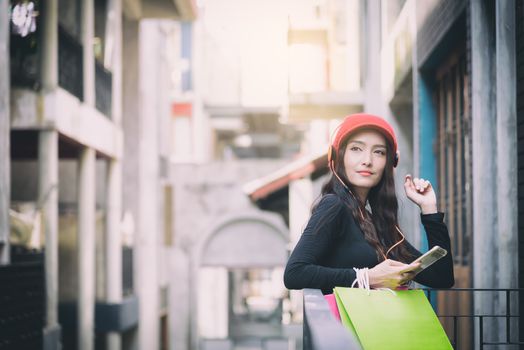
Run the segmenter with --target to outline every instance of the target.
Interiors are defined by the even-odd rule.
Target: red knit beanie
[[[398,160],[398,149],[397,140],[392,126],[385,120],[379,116],[363,113],[359,113],[347,116],[346,116],[341,124],[339,125],[338,130],[328,152],[328,159],[330,162],[335,159],[337,154],[339,153],[341,144],[349,134],[359,129],[363,129],[367,128],[374,129],[380,132],[392,143],[395,156],[393,165],[396,167]]]

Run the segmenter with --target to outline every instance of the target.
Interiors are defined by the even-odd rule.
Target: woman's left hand
[[[437,213],[436,199],[436,195],[430,182],[424,179],[420,178],[416,178],[412,179],[411,175],[409,173],[405,178],[404,186],[407,197],[413,202],[419,206],[423,214]]]

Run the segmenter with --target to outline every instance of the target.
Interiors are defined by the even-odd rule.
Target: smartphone
[[[416,269],[411,271],[417,274],[425,269],[430,266],[437,261],[447,255],[447,251],[439,246],[435,246],[427,252],[412,262],[415,263],[420,263],[420,266]]]

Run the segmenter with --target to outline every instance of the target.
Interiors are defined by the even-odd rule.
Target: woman
[[[345,118],[339,127],[328,154],[328,160],[332,175],[330,180],[323,186],[321,198],[313,208],[309,221],[287,264],[284,276],[284,283],[288,289],[316,288],[329,295],[335,286],[351,287],[356,278],[361,283],[369,283],[370,288],[388,288],[395,289],[404,285],[412,279],[424,285],[439,288],[450,288],[454,283],[453,266],[448,230],[443,220],[444,214],[437,211],[435,192],[429,182],[406,175],[404,186],[407,197],[420,207],[422,223],[426,231],[430,248],[437,245],[447,250],[448,254],[428,268],[416,275],[412,271],[419,265],[410,263],[422,254],[405,240],[398,226],[398,203],[396,198],[393,171],[398,161],[397,141],[392,127],[382,118],[367,114],[355,114]]]

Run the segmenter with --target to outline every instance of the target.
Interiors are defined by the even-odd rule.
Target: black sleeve
[[[444,214],[439,212],[432,214],[421,214],[421,220],[426,232],[428,240],[428,245],[429,249],[437,245],[443,248],[448,252],[446,256],[418,274],[413,280],[423,285],[434,288],[451,288],[454,284],[453,260],[449,235],[447,227],[443,220]],[[410,251],[418,257],[422,254],[409,244]]]
[[[313,212],[305,229],[299,241],[293,251],[288,261],[284,274],[284,283],[287,289],[294,289],[313,288],[317,289],[330,290],[335,286],[350,286],[356,276],[353,269],[337,268],[326,267],[321,265],[321,261],[334,249],[335,245],[334,241],[338,233],[342,230],[343,216],[346,215],[345,208],[340,199],[334,195],[325,195],[320,201],[318,205]],[[320,219],[322,224],[317,228]]]

